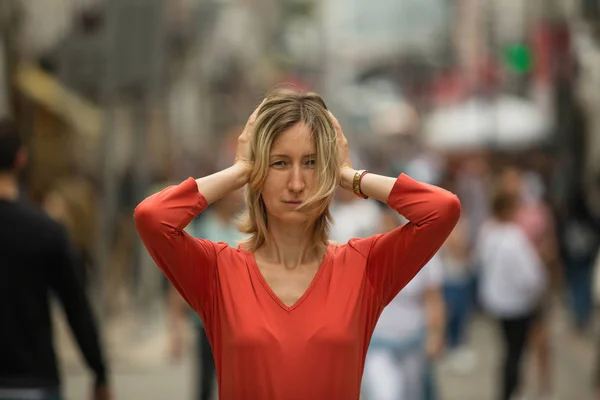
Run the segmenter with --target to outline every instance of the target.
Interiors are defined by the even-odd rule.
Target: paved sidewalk
[[[458,373],[454,373],[442,362],[438,367],[438,377],[443,395],[442,400],[495,400],[497,377],[500,360],[500,343],[497,337],[496,326],[489,320],[480,316],[473,321],[469,334],[470,348],[476,352],[478,360],[477,365],[471,373],[462,375]],[[571,332],[567,325],[563,310],[558,310],[552,313],[551,330],[554,356],[554,387],[555,391],[553,400],[587,400],[592,398],[591,385],[596,352],[593,342],[589,339],[580,338]],[[533,361],[529,355],[525,361],[527,377],[527,400],[536,400],[536,381],[535,366]]]

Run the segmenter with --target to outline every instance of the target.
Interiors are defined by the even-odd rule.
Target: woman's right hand
[[[339,152],[340,162],[340,169],[342,170],[346,168],[351,169],[353,168],[350,158],[350,154],[349,150],[348,141],[344,134],[342,129],[336,117],[329,111],[328,113],[332,121],[336,134],[336,140]]]
[[[235,159],[235,164],[239,164],[243,166],[249,170],[252,164],[251,143],[252,136],[255,122],[259,111],[263,104],[265,103],[266,99],[261,102],[261,103],[254,111],[250,116],[246,124],[242,133],[238,138],[238,142],[236,154]]]
[[[257,107],[249,118],[242,133],[238,138],[237,148],[234,162],[232,166],[223,170],[196,180],[198,190],[204,197],[209,205],[216,201],[241,188],[248,183],[248,181],[253,163],[252,158],[251,144],[254,126],[259,111],[265,100]]]

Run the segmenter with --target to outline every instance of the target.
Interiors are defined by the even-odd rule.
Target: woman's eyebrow
[[[281,153],[277,153],[275,154],[271,154],[270,157],[273,158],[291,158],[289,155]],[[306,154],[302,155],[302,158],[314,158],[316,157],[316,153],[308,153],[310,154]]]

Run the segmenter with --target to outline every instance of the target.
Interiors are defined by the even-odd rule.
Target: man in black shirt
[[[93,370],[95,377],[91,398],[95,400],[107,400],[112,397],[107,384],[107,373],[96,324],[84,288],[83,273],[74,260],[72,249],[65,228],[36,209],[18,201],[18,175],[26,163],[26,153],[22,145],[15,125],[5,119],[0,119],[0,400],[53,400],[61,398],[60,380],[53,342],[50,302],[50,293],[54,294],[62,304],[72,331],[89,367]]]

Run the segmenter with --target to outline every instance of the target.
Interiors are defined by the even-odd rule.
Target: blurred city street
[[[192,399],[192,357],[186,356],[179,362],[170,361],[168,355],[168,338],[163,315],[159,313],[154,320],[143,327],[133,328],[132,319],[124,316],[114,321],[106,331],[105,337],[111,364],[111,379],[113,380],[116,399],[146,399],[150,400],[173,399]],[[90,377],[62,319],[57,330],[57,342],[60,343],[61,360],[65,378],[65,393],[67,400],[89,399]]]
[[[419,257],[413,274],[400,283],[375,329],[371,346],[385,349],[378,365],[371,351],[365,364],[363,400],[499,400],[515,400],[518,379],[526,378],[524,400],[600,400],[600,61],[600,0],[383,0],[0,0],[0,227],[0,338],[0,400],[36,397],[52,400],[60,390],[67,400],[197,400],[197,364],[212,365],[207,339],[226,335],[219,329],[204,336],[203,326],[214,327],[204,301],[211,262],[188,253],[166,266],[166,258],[180,256],[176,246],[159,253],[147,238],[193,238],[227,244],[258,255],[282,237],[268,220],[278,220],[263,197],[273,176],[281,177],[282,199],[312,199],[307,190],[329,173],[332,177],[320,215],[307,215],[325,244],[389,234],[407,222],[417,231],[426,225],[411,217],[412,211],[388,208],[391,195],[409,196],[420,191],[393,190],[378,196],[361,194],[361,178],[367,173],[394,178],[405,176],[452,193],[451,204],[422,213],[436,223],[455,221],[455,226],[440,229],[438,246]],[[157,195],[148,235],[139,219],[149,196],[190,178],[198,179],[198,191],[210,204],[192,207],[169,223],[159,214],[183,211],[183,207],[159,206],[168,196]],[[296,191],[294,169],[259,161],[280,155],[294,160],[295,144],[283,153],[273,150],[282,137],[303,124],[310,125],[311,149],[298,154],[303,173]],[[300,110],[286,125],[252,123],[247,119],[262,100],[255,114],[260,122],[271,99],[280,95]],[[253,170],[234,189],[228,177],[214,198],[205,192],[202,179],[238,169],[241,153]],[[321,388],[316,379],[326,377],[325,386],[359,388],[344,378],[339,386],[309,365],[305,388]],[[195,280],[173,272],[190,263],[198,287],[184,289]],[[405,248],[413,253],[435,243],[427,233],[423,242]],[[336,116],[347,142],[334,132],[328,112]],[[432,364],[436,378],[429,380],[427,357],[444,351]],[[344,351],[329,357],[333,366],[347,367],[339,355],[355,355]],[[421,199],[401,202],[406,208],[435,204]],[[394,241],[394,269],[406,267]],[[347,154],[347,162],[335,163],[321,155]],[[352,185],[344,185],[348,164],[356,169]],[[537,362],[552,353],[540,369],[554,372],[538,378]],[[545,313],[547,333],[536,321],[540,307]],[[258,277],[275,291],[258,260]],[[320,111],[322,119],[307,117],[309,108]],[[222,341],[221,350],[237,351],[230,342]],[[224,377],[238,370],[224,362]],[[438,218],[446,209],[453,208],[453,218]],[[279,373],[279,353],[274,353],[273,370]],[[436,385],[439,396],[420,393]],[[52,354],[59,355],[60,380]],[[314,324],[313,313],[299,323]],[[237,225],[247,212],[247,228]],[[190,304],[205,320],[190,314]],[[94,378],[100,383],[92,397]]]
[[[131,334],[131,341],[115,341],[111,347],[111,364],[116,400],[141,400],[192,399],[193,379],[192,358],[187,356],[179,363],[168,362],[168,337],[164,327],[164,317],[157,314],[155,324],[150,324],[137,339]],[[438,365],[438,376],[442,400],[494,400],[495,376],[499,353],[495,327],[487,318],[478,316],[473,322],[468,336],[473,350],[477,356],[477,363],[473,370],[467,373],[456,372],[443,362]],[[553,400],[583,400],[592,399],[591,393],[593,364],[595,356],[594,342],[586,337],[578,337],[568,329],[563,309],[554,311],[552,334],[556,359],[561,361],[554,363],[556,392]],[[68,400],[87,399],[90,378],[73,347],[69,337],[63,330],[59,338],[65,376],[65,393]],[[528,375],[531,382],[536,382],[531,360],[527,359]],[[533,383],[529,388],[530,395],[528,399],[534,399],[535,388]],[[120,321],[121,329],[127,329],[128,321]],[[119,337],[115,329],[112,337]]]

